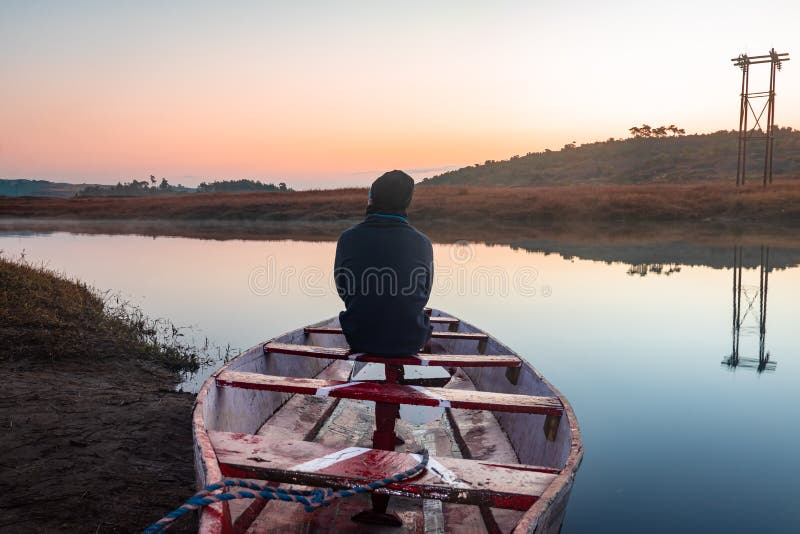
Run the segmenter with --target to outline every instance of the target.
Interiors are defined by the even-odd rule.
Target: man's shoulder
[[[410,224],[401,224],[379,227],[369,224],[365,221],[354,225],[343,231],[340,235],[338,241],[341,243],[357,239],[361,236],[372,235],[377,233],[381,234],[388,231],[396,236],[408,236],[403,239],[410,239],[428,246],[432,246],[429,238],[423,233]]]
[[[359,233],[359,227],[361,226],[361,222],[348,228],[341,233],[338,238],[339,242],[345,241],[350,238],[355,234]]]
[[[427,235],[426,235],[413,226],[412,227],[409,223],[408,227],[420,241],[428,245],[431,245],[431,242]]]

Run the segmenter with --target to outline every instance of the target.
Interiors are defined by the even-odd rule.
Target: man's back
[[[418,352],[430,335],[430,323],[423,311],[429,297],[433,280],[433,252],[430,240],[406,222],[403,211],[399,214],[370,212],[364,222],[347,230],[340,236],[337,246],[334,274],[338,291],[345,303],[346,310],[340,313],[340,324],[352,350],[387,355],[404,355]]]

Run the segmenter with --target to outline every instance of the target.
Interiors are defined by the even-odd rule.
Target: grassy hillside
[[[448,172],[426,180],[426,184],[527,186],[593,184],[691,183],[724,180],[735,180],[737,162],[738,132],[721,131],[709,134],[661,138],[635,138],[586,144],[579,147],[566,147],[559,151],[548,151],[513,157],[504,161],[493,161]],[[800,179],[800,131],[780,127],[776,132],[773,171],[775,179]],[[752,142],[749,150],[748,178],[758,181],[763,173],[763,143]]]

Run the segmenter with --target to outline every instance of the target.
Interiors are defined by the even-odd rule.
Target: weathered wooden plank
[[[293,395],[256,433],[274,439],[312,441],[340,401],[340,399],[297,395]],[[261,499],[231,501],[232,515],[235,519],[233,533],[242,532],[281,532],[290,529],[290,525],[296,528],[309,522],[323,521],[323,525],[330,521],[330,517],[320,519],[321,514],[307,514],[304,510],[289,506],[282,502],[259,500]],[[326,379],[346,380],[350,375],[353,363],[345,361],[335,361],[315,378]],[[244,510],[237,514],[236,503],[245,503]],[[294,523],[286,520],[292,513],[297,514]],[[268,529],[262,523],[264,518],[269,518]],[[311,489],[303,486],[296,489]],[[282,523],[275,521],[279,518]]]
[[[460,332],[438,331],[434,331],[431,335],[432,338],[437,339],[448,339],[465,340],[486,341],[489,337],[487,334],[478,332]]]
[[[519,463],[519,460],[508,438],[491,412],[480,410],[446,410],[447,416],[454,437],[464,458],[508,464]],[[482,521],[491,526],[489,532],[511,532],[521,518],[522,511],[504,510],[481,507]],[[450,389],[475,390],[474,386],[462,369],[458,370],[446,387]],[[541,472],[558,474],[561,470],[547,467],[540,467]]]
[[[352,352],[349,348],[328,347],[300,344],[294,344],[274,342],[266,342],[263,347],[265,353],[272,353],[307,356],[330,359],[347,359]]]
[[[460,409],[476,409],[520,413],[562,415],[562,406],[558,398],[497,393],[478,391],[470,391],[391,384],[296,378],[228,371],[218,375],[216,381],[218,385],[239,388],[354,399],[389,403],[428,406],[450,407]]]
[[[264,352],[321,358],[396,365],[436,366],[447,367],[519,367],[523,363],[516,355],[481,355],[469,354],[465,355],[443,354],[431,354],[425,353],[400,357],[388,357],[377,355],[361,353],[353,353],[346,349],[321,347],[309,345],[289,344],[271,342],[264,345]]]
[[[446,324],[450,325],[455,324],[459,324],[460,320],[456,318],[450,317],[430,317],[430,322],[436,324]]]
[[[318,509],[313,513],[307,513],[300,505],[278,501],[272,501],[247,532],[247,534],[425,534],[422,512],[419,508],[419,499],[396,496],[391,499],[390,510],[400,518],[403,523],[402,527],[366,525],[352,521],[351,516],[372,508],[368,493],[356,496],[338,500],[327,507]],[[314,489],[307,486],[292,486],[298,489]]]
[[[313,440],[319,429],[330,415],[340,399],[297,395],[289,399],[284,406],[265,422],[255,434],[276,437],[280,434],[288,439],[296,439],[308,441]],[[328,380],[347,380],[352,372],[352,363],[343,361],[336,361],[314,378]]]
[[[484,341],[488,340],[488,334],[477,332],[461,332],[435,331],[430,335],[435,339],[448,339],[467,340]],[[303,331],[307,334],[317,333],[318,334],[342,334],[342,329],[337,327],[306,327]]]
[[[274,482],[343,488],[347,488],[384,478],[408,469],[417,463],[417,457],[405,453],[354,447],[338,449],[311,442],[271,439],[261,436],[210,431],[209,435],[224,476],[263,479]],[[382,493],[522,510],[528,509],[554,479],[554,475],[530,470],[525,465],[486,465],[481,462],[441,457],[432,457],[428,469],[414,479],[400,482],[378,491]]]

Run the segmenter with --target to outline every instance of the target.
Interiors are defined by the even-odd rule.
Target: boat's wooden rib
[[[246,372],[226,371],[217,376],[216,382],[219,386],[268,391],[372,401],[397,404],[474,409],[519,413],[561,416],[563,412],[560,400],[556,397],[503,394],[480,391],[472,391],[393,384],[380,384],[368,382],[352,382],[275,376]]]
[[[425,353],[400,357],[388,357],[363,353],[353,353],[349,349],[322,347],[318,346],[269,342],[264,345],[264,353],[272,353],[362,362],[398,365],[455,367],[520,367],[522,363],[516,355],[481,355],[469,354],[465,355],[445,354],[431,354]]]
[[[209,436],[216,452],[224,476],[263,479],[275,482],[326,487],[348,488],[387,477],[411,467],[418,462],[418,457],[404,453],[355,447],[335,449],[314,442],[277,440],[260,436],[211,431]],[[487,465],[477,461],[438,457],[430,458],[429,468],[416,478],[394,484],[377,492],[410,497],[433,498],[450,502],[523,510],[528,510],[556,476],[540,472],[536,466],[491,464]]]
[[[510,464],[519,463],[519,460],[510,442],[492,413],[481,410],[447,410],[446,412],[451,431],[463,458],[492,462]],[[498,532],[510,532],[520,519],[521,512],[510,510],[503,510],[481,507],[480,512],[483,522]],[[474,385],[464,371],[458,370],[446,386],[448,389],[475,390]],[[556,474],[561,470],[552,467],[549,472]]]
[[[439,331],[433,331],[431,335],[433,339],[473,340],[481,342],[488,340],[488,334],[477,332],[461,332]],[[343,330],[339,327],[306,327],[303,331],[307,334],[322,334],[341,335]]]

